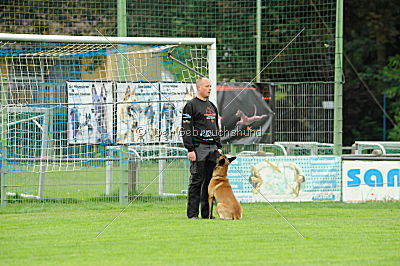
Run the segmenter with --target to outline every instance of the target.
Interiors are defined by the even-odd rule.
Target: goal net
[[[47,36],[0,34],[0,78],[1,114],[1,173],[22,172],[39,173],[39,187],[44,185],[44,173],[72,171],[83,169],[119,165],[133,157],[143,159],[183,158],[185,154],[180,148],[181,138],[179,133],[181,114],[184,104],[195,95],[195,80],[203,76],[210,78],[214,89],[216,85],[216,63],[215,38],[142,38]]]

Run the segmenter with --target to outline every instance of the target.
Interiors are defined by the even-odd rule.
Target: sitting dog
[[[233,193],[231,185],[229,183],[227,176],[228,167],[231,162],[236,159],[236,157],[228,158],[224,155],[220,155],[216,161],[216,165],[213,171],[212,178],[210,182],[208,187],[209,199],[209,217],[211,220],[212,214],[212,210],[213,198],[215,198],[217,202],[217,212],[221,220],[222,219],[232,219],[236,220],[242,218],[242,210],[241,206],[235,197]]]
[[[92,93],[92,100],[93,104],[92,108],[92,112],[95,119],[94,119],[96,126],[96,143],[110,143],[111,139],[108,128],[108,114],[106,102],[107,102],[107,95],[106,88],[103,83],[100,90],[100,94],[98,94],[94,84],[93,84],[91,89]]]
[[[117,132],[117,136],[118,142],[124,143],[128,142],[129,143],[136,141],[134,139],[135,133],[137,133],[138,120],[138,116],[139,104],[137,103],[137,99],[135,95],[135,89],[130,90],[130,86],[127,86],[124,96],[120,105],[120,118],[122,123],[126,124],[126,128],[125,132]]]

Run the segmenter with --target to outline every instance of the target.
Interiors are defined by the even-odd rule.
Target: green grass
[[[92,167],[94,168],[78,169],[76,171],[54,172],[50,172],[46,173],[45,178],[44,197],[48,199],[75,198],[104,197],[106,189],[106,167]],[[165,167],[167,168],[163,171],[165,182],[165,193],[181,194],[182,190],[187,189],[189,175],[187,161],[185,169],[185,160],[174,160],[172,161],[167,161]],[[38,195],[39,174],[37,173],[22,171],[21,172],[15,171],[7,174],[8,192],[21,194]],[[151,161],[143,161],[140,171],[140,178],[137,179],[137,190],[147,195],[158,195],[159,190],[158,185],[159,166],[157,162]],[[121,166],[113,166],[113,194],[118,196],[121,177],[127,178],[128,172],[128,165],[124,164]]]
[[[77,204],[9,204],[6,208],[0,209],[0,262],[4,265],[155,265],[222,265],[226,264],[249,265],[278,264],[282,265],[325,264],[356,265],[397,265],[400,261],[400,202],[354,204],[336,203],[281,203],[273,205],[307,238],[304,239],[296,232],[267,204],[243,204],[244,218],[239,221],[209,220],[189,220],[185,218],[185,200],[160,202],[134,203],[97,238],[96,237],[122,210],[118,205],[106,203]]]

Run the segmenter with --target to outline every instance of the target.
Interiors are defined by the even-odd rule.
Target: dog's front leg
[[[213,198],[213,193],[210,193],[212,191],[209,191],[209,199],[208,197],[209,207],[209,219],[211,219],[212,215]]]

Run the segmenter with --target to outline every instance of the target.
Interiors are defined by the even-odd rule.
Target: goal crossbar
[[[112,45],[116,50],[116,54],[127,54],[127,52],[122,52],[116,47],[113,45],[124,44],[151,45],[205,45],[207,46],[208,54],[207,59],[209,63],[208,67],[209,71],[208,77],[211,82],[213,90],[214,90],[210,97],[211,102],[217,102],[216,94],[217,76],[217,67],[216,63],[217,53],[216,38],[180,38],[158,37],[119,37],[97,36],[77,36],[55,35],[17,34],[0,33],[0,41],[31,42],[63,43],[88,44],[103,44]],[[54,56],[60,56],[59,54]]]
[[[0,41],[20,41],[43,42],[55,42],[74,43],[97,44],[163,44],[186,45],[198,44],[207,45],[216,45],[216,38],[179,38],[157,37],[116,37],[94,36],[77,36],[55,35],[46,35],[24,34],[14,34],[0,33]]]

